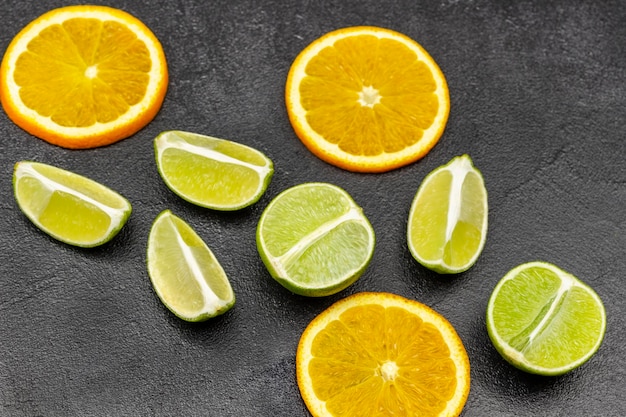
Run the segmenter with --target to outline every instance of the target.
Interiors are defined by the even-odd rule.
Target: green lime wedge
[[[260,255],[272,277],[285,287],[294,293],[307,296],[325,296],[339,292],[355,282],[367,268],[373,254],[375,242],[374,230],[362,210],[346,191],[334,185],[325,183],[305,183],[285,190],[273,199],[263,212],[257,227],[257,247]]]
[[[14,196],[21,211],[40,229],[52,237],[68,244],[83,247],[94,247],[110,241],[120,230],[126,222],[132,211],[130,202],[114,191],[99,183],[75,173],[42,163],[27,161],[22,161],[15,164],[13,178]]]
[[[156,217],[150,231],[147,248],[147,263],[148,271],[154,290],[164,305],[174,314],[184,320],[194,322],[203,321],[226,312],[235,304],[235,296],[224,270],[208,246],[187,223],[166,209]]]
[[[407,232],[407,241],[410,252],[420,264],[439,273],[446,274],[453,274],[465,271],[475,264],[485,244],[487,232],[488,214],[487,193],[481,173],[473,164],[469,155],[462,155],[454,158],[446,164],[437,168],[427,175],[421,184],[413,200],[408,217]]]
[[[216,210],[230,211],[244,208],[258,201],[268,186],[274,171],[272,161],[261,152],[245,145],[222,139],[181,131],[166,131],[156,137],[154,143],[157,167],[160,174],[168,188],[185,200],[196,205]]]
[[[507,273],[496,286],[489,300],[486,316],[488,333],[497,351],[514,366],[529,373],[544,375],[561,375],[585,363],[598,349],[604,337],[606,325],[606,313],[601,299],[588,285],[554,265],[544,262],[530,262],[518,266]]]

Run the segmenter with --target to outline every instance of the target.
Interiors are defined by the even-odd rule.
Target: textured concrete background
[[[0,416],[307,416],[295,380],[295,349],[302,330],[314,316],[338,299],[359,291],[388,291],[425,302],[450,320],[465,343],[472,366],[472,388],[463,416],[624,416],[626,297],[626,162],[626,3],[622,1],[491,1],[487,0],[395,1],[269,1],[114,0],[92,2],[122,8],[145,22],[162,42],[169,64],[171,82],[162,110],[151,124],[129,139],[105,148],[81,151],[63,150],[24,133],[0,111]],[[448,126],[440,142],[422,161],[386,174],[369,175],[346,172],[322,162],[307,151],[294,134],[284,110],[284,84],[290,64],[299,51],[316,38],[339,27],[363,24],[381,26],[400,31],[421,43],[439,63],[448,80],[452,105]],[[555,263],[593,286],[605,302],[609,319],[606,338],[597,355],[579,369],[559,378],[536,377],[517,371],[502,360],[490,344],[483,317],[491,289],[508,270],[521,263],[538,259]],[[288,187],[307,181],[327,181],[345,188],[364,209],[378,236],[372,264],[359,281],[341,293],[321,300],[293,296],[270,278],[257,253],[254,239],[257,220],[270,199]],[[405,245],[406,218],[413,196],[426,173],[461,153],[468,153],[483,172],[489,194],[489,236],[481,258],[470,271],[455,277],[438,276],[415,263]],[[264,151],[275,163],[276,173],[266,194],[256,205],[237,213],[217,213],[187,204],[165,188],[154,166],[152,140],[159,132],[171,129],[188,130],[238,141]],[[126,227],[110,244],[91,250],[78,249],[54,241],[34,227],[19,211],[12,197],[11,179],[14,162],[24,159],[41,161],[81,173],[112,187],[132,201],[134,211]],[[228,274],[238,298],[233,311],[204,324],[188,324],[170,315],[153,293],[145,267],[146,240],[153,218],[166,208],[188,221],[208,243]],[[1,0],[0,52],[24,25],[46,11],[71,2]]]

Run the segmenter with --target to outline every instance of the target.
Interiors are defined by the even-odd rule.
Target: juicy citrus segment
[[[181,131],[166,131],[155,138],[155,150],[158,169],[165,183],[171,190],[182,198],[196,205],[218,210],[237,210],[248,206],[258,201],[265,191],[270,182],[274,171],[272,161],[259,151],[245,145],[222,139]]]
[[[273,199],[263,212],[257,228],[257,247],[260,255],[273,278],[294,293],[311,296],[323,296],[335,293],[347,287],[359,278],[370,262],[374,248],[374,231],[362,210],[344,190],[332,184],[320,183],[305,183],[286,190]]]
[[[14,194],[19,207],[26,216],[40,229],[56,239],[72,245],[86,247],[98,246],[111,240],[124,225],[131,213],[131,205],[126,199],[114,191],[92,180],[66,170],[40,163],[22,160],[15,165],[13,180]]]
[[[359,293],[339,301],[317,316],[307,327],[301,337],[296,354],[297,379],[302,396],[310,412],[316,417],[342,417],[375,415],[438,416],[458,416],[464,407],[470,387],[469,360],[462,342],[449,322],[430,308],[418,302],[388,293]]]
[[[449,163],[434,170],[424,179],[417,192],[410,209],[407,228],[407,238],[408,246],[414,258],[423,265],[440,273],[457,273],[467,270],[475,263],[485,244],[488,219],[488,210],[487,193],[481,173],[474,166],[468,154],[453,158]]]
[[[147,259],[148,271],[154,290],[164,305],[178,317],[187,321],[203,321],[228,311],[235,304],[235,296],[224,270],[207,245],[187,223],[167,209],[157,216],[153,223],[148,240]]]
[[[167,66],[161,45],[152,32],[139,20],[123,11],[103,6],[80,5],[54,9],[37,18],[16,35],[5,53],[0,70],[0,99],[7,114],[15,123],[30,133],[56,145],[71,148],[87,148],[106,145],[132,135],[153,119],[161,106],[167,87]]]
[[[544,262],[531,262],[518,266],[507,273],[496,286],[489,300],[487,311],[487,328],[492,341],[499,353],[511,364],[527,372],[545,375],[561,375],[585,363],[598,349],[603,339],[606,326],[606,313],[601,299],[588,285],[554,265]]]
[[[316,155],[327,162],[348,170],[367,172],[387,171],[413,162],[422,157],[436,144],[443,132],[449,113],[449,95],[445,77],[431,56],[417,43],[404,35],[388,29],[362,26],[339,29],[329,33],[307,46],[294,61],[288,75],[286,87],[286,105],[290,120],[298,137]]]

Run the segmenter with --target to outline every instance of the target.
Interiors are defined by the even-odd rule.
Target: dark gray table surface
[[[112,0],[104,4],[125,9],[146,23],[161,40],[169,62],[170,82],[164,105],[154,121],[133,137],[101,149],[74,151],[52,146],[20,130],[0,111],[0,416],[308,416],[295,381],[295,351],[301,332],[313,317],[336,300],[360,291],[388,291],[421,301],[448,317],[465,343],[471,362],[471,392],[462,416],[626,416],[626,342],[626,253],[626,1],[550,1],[443,0],[439,1],[222,1]],[[357,174],[335,168],[314,157],[297,139],[288,121],[283,99],[286,74],[296,54],[320,35],[340,27],[365,24],[393,28],[420,42],[438,62],[450,83],[451,111],[447,127],[437,146],[421,162],[384,174]],[[500,358],[488,339],[484,318],[488,298],[497,281],[512,267],[532,259],[553,262],[590,284],[605,302],[609,323],[603,345],[588,363],[562,377],[530,376],[511,367]],[[372,264],[356,284],[336,295],[316,300],[293,295],[270,278],[255,249],[255,228],[262,210],[281,190],[306,181],[327,181],[345,188],[363,208],[376,230],[377,242]],[[485,248],[474,268],[458,276],[438,276],[414,262],[405,244],[406,217],[414,194],[426,173],[461,153],[468,153],[483,172],[489,194],[489,231]],[[275,161],[275,175],[264,197],[254,206],[235,213],[214,212],[185,203],[166,188],[155,168],[152,140],[160,131],[174,129],[188,130],[233,140],[258,148]],[[92,250],[76,249],[53,240],[33,226],[19,211],[12,196],[11,176],[14,162],[25,159],[36,160],[79,172],[112,187],[130,200],[135,211],[121,233],[110,243]],[[228,274],[238,299],[233,310],[205,324],[189,324],[174,317],[154,295],[145,266],[146,241],[152,220],[166,208],[188,221],[210,246]],[[24,25],[46,11],[71,2],[1,0],[0,52]]]

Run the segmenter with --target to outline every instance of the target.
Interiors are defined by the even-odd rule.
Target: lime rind
[[[258,223],[256,238],[258,251],[271,276],[284,287],[296,294],[313,297],[320,297],[335,294],[356,282],[367,268],[372,258],[375,244],[374,230],[362,210],[346,191],[334,185],[325,183],[305,183],[287,189],[274,198],[265,209]],[[310,193],[323,195],[324,198],[313,201],[314,197],[304,202],[301,198],[301,193],[306,194]]]
[[[159,174],[169,189],[183,199],[195,205],[215,210],[226,211],[240,210],[257,202],[268,187],[274,172],[273,162],[263,153],[249,146],[224,139],[182,131],[166,131],[158,135],[154,140],[155,156]]]
[[[41,230],[56,239],[70,245],[88,248],[98,246],[108,242],[116,236],[125,224],[132,211],[131,203],[117,192],[93,180],[73,172],[50,165],[32,161],[20,161],[15,164],[13,178],[14,196],[19,207],[26,217]],[[87,231],[97,231],[105,222],[109,226],[103,231],[87,236]]]
[[[451,159],[448,163],[433,170],[423,180],[412,202],[408,217],[407,230],[407,242],[410,252],[415,260],[425,267],[441,274],[457,274],[468,270],[476,263],[485,245],[488,227],[488,197],[482,174],[474,165],[469,155],[464,154]],[[450,192],[445,201],[432,200],[427,204],[437,204],[440,217],[445,215],[445,232],[441,241],[436,243],[435,253],[427,256],[418,249],[419,242],[415,242],[414,232],[417,225],[417,218],[423,214],[418,211],[427,189],[440,175],[447,175],[451,179]],[[476,245],[472,249],[473,255],[460,265],[453,265],[452,255],[459,245],[463,245],[467,243],[463,238],[456,237],[470,234],[479,237]],[[468,193],[466,184],[473,182],[473,188],[480,191],[479,195]],[[462,201],[470,202],[471,207],[463,211]],[[474,226],[477,222],[481,224],[479,229]]]
[[[606,330],[606,312],[600,296],[588,285],[573,275],[550,263],[541,261],[535,261],[519,265],[511,270],[498,282],[489,300],[486,315],[487,330],[494,347],[505,360],[515,367],[526,372],[540,375],[553,376],[562,375],[586,363],[597,351],[602,343]],[[525,279],[533,279],[533,286],[528,286],[519,275],[524,274]],[[540,299],[535,306],[531,305],[533,298]],[[505,301],[498,300],[508,296],[504,292],[511,294]],[[549,367],[547,362],[553,363]]]
[[[148,273],[155,292],[163,304],[176,316],[186,321],[194,322],[203,321],[222,314],[231,309],[235,303],[235,295],[225,272],[211,250],[206,244],[188,224],[169,210],[164,210],[155,218],[148,237],[147,260]]]

